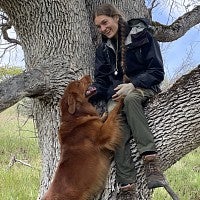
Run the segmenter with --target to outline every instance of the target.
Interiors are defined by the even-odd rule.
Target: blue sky
[[[7,50],[3,57],[2,59],[1,57],[0,63],[0,67],[3,66],[7,65],[10,66],[14,66],[23,67],[24,65],[24,58],[22,48],[18,45],[17,44],[17,48],[14,48],[8,51]],[[16,35],[14,30],[12,28],[8,33],[9,37],[14,38],[16,38]],[[5,45],[1,45],[0,48],[0,55],[2,55],[3,50],[4,52],[3,48],[5,48]],[[0,43],[3,44],[7,44],[7,40],[6,42],[5,40],[1,38]]]
[[[199,54],[200,50],[200,32],[195,28],[193,28],[187,32],[184,36],[175,41],[174,42],[161,44],[162,53],[165,66],[165,70],[166,69],[169,76],[170,77],[174,76],[174,72],[175,73],[180,70],[180,68],[185,66],[189,64],[189,65],[194,67],[200,64],[200,58]]]
[[[196,67],[199,63],[200,65],[200,58],[199,54],[200,50],[200,25],[197,25],[189,30],[185,35],[175,41],[168,43],[161,43],[161,47],[164,63],[166,73],[169,79],[172,79],[179,73],[186,71],[189,66],[194,67]],[[181,5],[183,4],[186,6],[188,10],[191,10],[194,6],[192,5],[190,0],[179,0],[173,1],[174,9],[170,10],[170,6],[173,0],[169,0],[165,1],[160,0],[161,3],[154,9],[152,14],[154,22],[155,21],[157,21],[161,23],[170,25],[173,21],[186,12],[185,8]],[[183,68],[182,70],[181,72],[181,68]]]

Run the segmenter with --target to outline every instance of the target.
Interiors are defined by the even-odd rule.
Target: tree
[[[151,12],[154,6],[148,10],[145,5],[145,1],[133,0],[119,1],[114,0],[106,1],[100,0],[96,1],[80,0],[75,1],[71,0],[66,1],[38,0],[31,1],[21,0],[0,0],[0,7],[4,13],[2,16],[2,31],[8,41],[22,46],[24,53],[26,66],[26,71],[19,75],[13,77],[0,83],[0,110],[2,111],[25,97],[30,97],[33,101],[34,121],[37,128],[42,159],[42,164],[41,187],[39,193],[39,197],[44,193],[48,186],[54,172],[59,156],[59,146],[57,140],[57,133],[59,125],[59,116],[60,116],[58,103],[65,87],[71,80],[75,79],[84,74],[92,74],[92,67],[94,63],[94,51],[99,39],[95,29],[92,23],[91,12],[98,5],[103,2],[108,2],[114,4],[126,13],[127,18],[140,17],[147,17],[151,19]],[[199,125],[199,88],[199,66],[194,71],[179,80],[172,88],[156,97],[152,103],[147,108],[147,113],[150,125],[153,131],[161,159],[163,170],[168,168],[187,153],[199,146],[200,142],[200,138],[198,133]],[[200,6],[196,6],[194,9],[175,20],[171,25],[163,25],[158,22],[152,22],[156,29],[155,36],[159,41],[166,42],[175,40],[183,35],[192,27],[200,22]],[[150,199],[150,193],[146,186],[145,178],[141,161],[138,156],[134,141],[132,147],[133,153],[133,158],[136,162],[138,171],[138,191],[139,199]],[[116,196],[115,183],[115,170],[112,166],[108,183],[109,187],[97,199],[112,199]],[[15,27],[18,39],[12,39],[6,34],[9,27]]]

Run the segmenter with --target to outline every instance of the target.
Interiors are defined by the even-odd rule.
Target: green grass
[[[197,149],[188,154],[169,169],[165,172],[165,174],[167,178],[170,185],[180,198],[180,200],[200,200],[200,162],[199,158],[200,152],[200,148],[197,148]],[[153,200],[171,200],[171,199],[168,193],[162,188],[159,188],[154,190],[153,196]]]
[[[18,117],[17,118],[16,107],[13,107],[0,114],[0,200],[35,200],[37,197],[39,187],[40,167],[40,154],[38,146],[37,140],[35,136],[32,120],[27,120],[27,118],[22,116]],[[16,161],[13,166],[9,167],[9,163],[14,155],[17,159],[31,165],[31,167],[28,167]]]
[[[8,109],[0,114],[0,200],[36,200],[38,194],[40,174],[40,154],[36,136],[35,135],[33,125],[31,119],[26,122],[27,118],[22,116],[17,117],[16,106]],[[186,156],[165,172],[170,185],[180,197],[180,200],[200,200],[200,162],[199,158],[200,152],[200,147]],[[154,190],[153,196],[152,200],[171,200],[171,199],[165,190],[160,188]],[[17,162],[11,167],[9,168],[10,159],[15,155],[17,159],[23,161],[31,165],[32,168],[28,167]]]

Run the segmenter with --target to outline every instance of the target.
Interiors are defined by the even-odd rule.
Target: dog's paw
[[[100,119],[101,119],[102,122],[105,122],[107,120],[108,116],[108,112],[106,112],[108,111],[104,112]]]

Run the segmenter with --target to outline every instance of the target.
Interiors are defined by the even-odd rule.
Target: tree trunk
[[[148,12],[145,6],[145,1],[134,1],[130,0],[122,1],[115,0],[109,1],[98,0],[94,1],[70,0],[67,1],[63,0],[58,1],[46,0],[32,0],[28,1],[22,0],[0,0],[0,6],[9,16],[14,26],[23,48],[25,57],[26,69],[30,71],[37,69],[43,73],[44,79],[38,83],[37,88],[41,83],[42,91],[35,92],[31,95],[26,93],[20,93],[23,89],[18,93],[22,94],[18,100],[24,95],[33,97],[34,119],[38,132],[39,142],[41,151],[42,163],[41,185],[38,200],[42,196],[48,187],[53,175],[59,156],[59,147],[57,137],[60,116],[59,109],[59,101],[64,89],[68,82],[85,74],[91,74],[94,64],[94,49],[99,39],[93,26],[91,20],[91,11],[98,5],[103,2],[109,2],[114,4],[126,13],[127,18],[140,17],[148,17]],[[161,159],[162,167],[164,170],[168,168],[187,153],[199,146],[200,140],[198,132],[199,128],[199,90],[200,86],[199,77],[199,67],[194,72],[183,78],[173,87],[166,92],[161,94],[154,99],[153,103],[149,104],[146,110],[150,126],[154,134],[156,143]],[[135,162],[138,173],[137,187],[138,191],[138,199],[150,199],[150,192],[146,186],[144,171],[142,165],[135,143],[132,140],[132,146],[133,158]],[[116,187],[114,162],[112,165],[106,188],[102,194],[95,199],[107,200],[116,199],[117,188]],[[28,85],[25,90],[31,90],[31,85]]]
[[[81,0],[77,1],[56,1],[47,0],[43,1],[19,1],[6,1],[4,5],[2,5],[6,10],[13,11],[9,15],[14,24],[15,29],[20,39],[24,51],[26,66],[27,70],[38,69],[44,73],[44,78],[49,89],[44,95],[36,98],[33,103],[34,115],[34,121],[38,131],[39,143],[41,151],[42,164],[41,185],[39,194],[39,198],[43,194],[48,187],[57,163],[59,156],[59,151],[57,137],[59,122],[59,100],[67,83],[72,80],[82,76],[84,74],[90,73],[90,68],[94,63],[94,46],[92,45],[92,41],[88,24],[88,18],[85,6]]]

